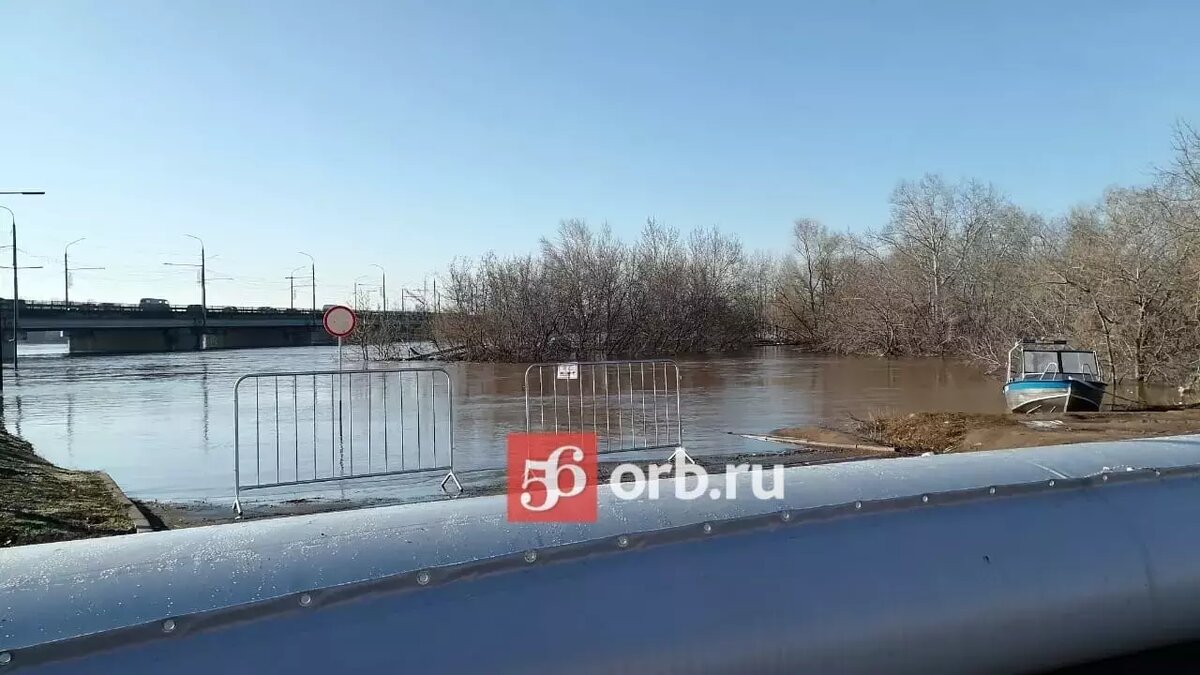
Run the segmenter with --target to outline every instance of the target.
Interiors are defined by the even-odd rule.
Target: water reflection
[[[202,398],[203,436],[204,443],[203,445],[204,453],[207,454],[209,446],[209,427],[210,417],[209,394],[209,368],[207,363],[203,363],[199,383],[199,389]]]
[[[233,385],[238,376],[252,372],[333,369],[337,360],[335,347],[297,348],[71,358],[59,353],[27,354],[18,377],[5,383],[4,422],[30,440],[47,459],[71,467],[107,470],[134,496],[165,498],[223,498],[232,494]],[[890,360],[806,355],[787,348],[767,348],[741,354],[681,359],[683,431],[688,450],[695,454],[747,449],[751,443],[728,432],[764,433],[783,426],[844,423],[851,415],[928,410],[999,412],[1004,408],[998,382],[963,364],[935,359]],[[456,406],[456,461],[462,470],[503,466],[505,434],[524,429],[523,366],[515,364],[451,364]],[[347,349],[348,366],[358,366]]]
[[[75,393],[69,390],[66,395],[66,433],[67,455],[70,461],[74,461],[75,426],[74,424],[75,414]]]

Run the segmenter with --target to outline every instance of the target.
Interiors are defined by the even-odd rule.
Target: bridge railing
[[[18,304],[22,312],[88,312],[150,313],[201,314],[204,310],[199,304],[181,305],[170,305],[118,303],[45,301],[19,300]],[[304,315],[319,320],[324,311],[299,308],[250,307],[234,306],[209,306],[205,312],[210,315],[218,315],[224,313],[271,315]],[[391,310],[386,313],[392,315],[413,315],[430,313],[423,310],[413,310],[403,311]],[[11,313],[11,299],[0,298],[0,313]],[[363,310],[358,313],[365,315],[375,315],[383,313],[377,310]]]
[[[234,388],[235,509],[242,514],[241,493],[251,490],[420,473],[446,472],[440,486],[445,491],[449,482],[462,490],[454,471],[454,407],[453,382],[447,370],[439,367],[407,367],[356,371],[315,371],[247,374],[238,379]]]
[[[19,301],[19,305],[22,311],[87,312],[94,312],[181,313],[200,313],[202,309],[201,305],[172,305],[116,303],[43,301]],[[209,306],[206,313],[212,314],[229,313],[314,315],[318,316],[322,313],[304,309],[261,307]]]
[[[665,359],[554,363],[533,364],[526,369],[524,383],[527,432],[595,432],[600,453],[683,448],[679,367],[674,361]]]

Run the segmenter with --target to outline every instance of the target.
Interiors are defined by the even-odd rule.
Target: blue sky
[[[71,263],[108,268],[76,274],[71,298],[122,301],[157,295],[181,303],[199,301],[193,274],[160,263],[195,259],[193,233],[206,240],[216,280],[210,286],[211,304],[283,305],[289,299],[285,275],[307,262],[300,249],[317,256],[319,303],[345,299],[355,278],[388,269],[390,287],[417,286],[456,256],[528,251],[563,218],[582,217],[633,238],[647,216],[683,228],[711,224],[739,234],[750,248],[783,250],[794,218],[816,217],[835,227],[860,230],[886,222],[888,195],[898,180],[931,172],[989,180],[1019,203],[1052,215],[1096,197],[1107,185],[1144,182],[1170,158],[1171,127],[1178,119],[1200,121],[1195,25],[1200,25],[1200,3],[1182,2],[386,2],[275,2],[259,1],[53,2],[0,0],[0,189],[45,189],[47,197],[0,198],[18,213],[24,264],[45,266],[22,274],[22,296],[55,300],[62,297],[62,246],[79,237]]]

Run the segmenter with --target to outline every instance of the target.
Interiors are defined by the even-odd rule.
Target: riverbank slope
[[[128,506],[120,501],[105,476],[100,473],[62,469],[41,458],[27,441],[0,428],[0,547],[13,546],[131,533],[136,528],[129,515]]]

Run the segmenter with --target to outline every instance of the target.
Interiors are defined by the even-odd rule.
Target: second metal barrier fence
[[[675,361],[664,359],[645,360],[550,363],[533,364],[526,369],[524,381],[526,424],[526,432],[596,433],[598,453],[683,448],[679,368]]]

